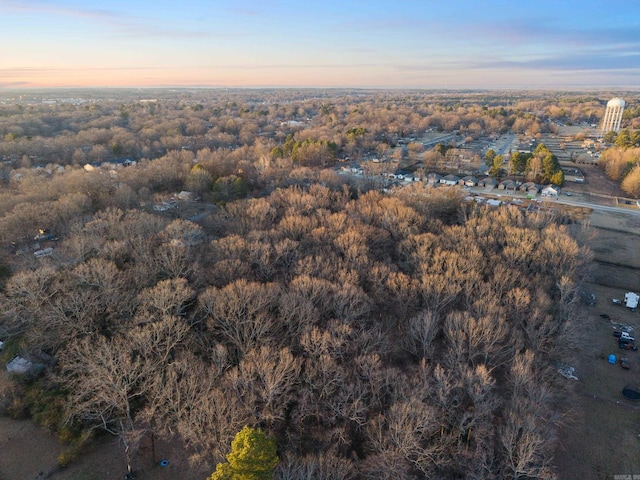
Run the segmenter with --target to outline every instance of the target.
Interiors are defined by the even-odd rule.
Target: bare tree
[[[70,342],[60,355],[60,378],[70,390],[68,405],[69,417],[87,423],[94,428],[101,428],[118,437],[123,444],[129,472],[131,472],[132,456],[137,447],[137,442],[141,437],[140,427],[136,419],[136,402],[142,400],[149,391],[151,374],[150,365],[132,351],[131,345],[126,339],[118,337],[108,340],[102,337],[92,339],[88,338],[75,342]]]
[[[465,313],[453,312],[446,317],[444,332],[450,346],[451,358],[456,358],[450,365],[454,365],[458,360],[464,363],[478,364],[479,363],[488,364],[494,367],[498,366],[509,360],[508,349],[505,343],[508,337],[509,330],[504,319],[497,317],[483,316],[479,318],[475,318]]]
[[[186,279],[182,278],[163,280],[159,282],[153,287],[142,290],[138,297],[139,305],[139,313],[145,316],[161,316],[173,315],[177,316],[184,315],[184,311],[186,304],[194,298],[195,292],[189,285]]]
[[[435,348],[434,340],[441,328],[441,323],[437,314],[428,310],[425,310],[407,320],[406,326],[406,331],[403,340],[403,346],[410,352],[422,358],[431,359]]]
[[[264,421],[271,423],[284,420],[286,406],[299,379],[301,364],[299,360],[295,358],[288,349],[284,348],[278,351],[271,347],[263,346],[249,352],[241,361],[237,369],[232,370],[227,377],[238,396],[243,402],[249,412],[254,412]],[[249,403],[249,399],[256,399]]]
[[[351,480],[357,478],[357,471],[354,465],[348,460],[340,457],[334,450],[328,452],[313,454],[303,457],[285,456],[277,467],[275,475],[275,480]]]
[[[232,345],[241,357],[257,345],[263,344],[278,343],[276,335],[280,330],[280,321],[273,311],[277,304],[277,300],[280,293],[280,286],[276,284],[260,284],[239,280],[220,289],[210,288],[199,295],[200,310],[205,317],[209,329],[215,334],[219,335]]]

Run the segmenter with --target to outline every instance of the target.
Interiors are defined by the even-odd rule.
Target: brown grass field
[[[601,318],[599,314],[607,314],[617,322],[634,326],[636,335],[640,335],[640,313],[612,304],[612,298],[623,298],[626,291],[640,292],[640,215],[594,214],[589,219],[595,234],[591,244],[595,259],[593,270],[585,288],[596,295],[597,306],[583,306],[584,317],[581,331],[585,339],[583,347],[575,353],[578,381],[575,385],[570,400],[572,407],[567,424],[561,430],[555,460],[561,479],[614,479],[616,475],[640,475],[640,402],[631,402],[620,394],[626,383],[640,383],[640,352],[626,351],[622,354],[631,361],[631,370],[623,370],[619,364],[613,365],[607,362],[609,354],[621,355],[610,322]]]

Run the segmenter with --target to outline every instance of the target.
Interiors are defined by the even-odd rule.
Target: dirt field
[[[53,435],[30,420],[16,420],[0,415],[0,480],[122,480],[127,472],[126,462],[122,447],[114,437],[105,435],[98,438],[79,455],[79,460],[62,469],[58,467],[58,455],[66,448]],[[183,447],[156,441],[154,460],[150,442],[146,440],[135,458],[133,464],[137,480],[201,480],[211,473],[211,468],[196,468],[189,464],[188,454]],[[0,387],[6,384],[9,380],[3,368],[0,372]],[[170,463],[164,467],[160,466],[160,460],[166,460]]]
[[[617,475],[640,475],[640,402],[631,402],[620,394],[625,384],[640,381],[640,352],[620,351],[613,333],[614,328],[611,322],[599,316],[606,313],[616,322],[633,326],[636,334],[640,336],[640,313],[612,304],[612,298],[623,298],[626,291],[640,292],[640,215],[593,214],[591,223],[596,229],[596,235],[592,242],[596,263],[585,288],[596,295],[597,306],[584,306],[585,317],[582,329],[587,339],[582,349],[576,353],[576,370],[579,378],[571,402],[575,406],[569,416],[574,420],[561,430],[559,444],[555,459],[561,479],[612,479]],[[619,364],[609,364],[607,360],[610,354],[627,356],[631,363],[631,370],[623,370]]]
[[[601,167],[594,165],[579,164],[574,166],[583,172],[585,179],[585,184],[566,182],[563,188],[566,191],[570,191],[578,193],[586,193],[597,192],[604,195],[623,196],[628,196],[620,188],[617,183],[606,177]]]

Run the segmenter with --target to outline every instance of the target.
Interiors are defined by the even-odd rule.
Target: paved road
[[[616,206],[604,205],[585,199],[583,195],[579,193],[573,193],[570,197],[565,194],[561,194],[558,198],[549,197],[541,198],[539,196],[535,199],[548,204],[555,203],[564,204],[573,206],[590,208],[597,211],[626,214],[629,215],[640,215],[640,208],[632,206]],[[479,195],[487,195],[498,196],[505,199],[513,198],[522,199],[526,199],[526,194],[519,192],[508,192],[494,188],[472,187],[474,188],[466,189],[469,193],[473,193]],[[337,172],[342,175],[349,176],[359,179],[363,179],[363,176],[344,171]],[[198,216],[203,216],[207,214],[201,214]]]
[[[515,134],[510,134],[509,133],[508,138],[502,146],[496,153],[498,155],[504,155],[508,148],[510,148],[515,138]]]
[[[627,214],[630,215],[640,215],[640,208],[631,206],[618,206],[604,205],[594,202],[589,199],[585,199],[583,195],[574,193],[570,197],[565,194],[561,194],[558,198],[550,197],[541,198],[540,195],[535,199],[547,204],[555,203],[588,208],[598,211]],[[474,187],[468,191],[480,195],[489,195],[498,196],[507,199],[513,198],[518,199],[525,199],[526,195],[521,192],[514,193],[503,190]]]
[[[619,207],[603,205],[587,202],[585,201],[571,200],[565,197],[560,197],[557,199],[547,200],[554,203],[558,203],[582,207],[586,207],[590,208],[594,210],[608,212],[620,213],[632,215],[640,215],[640,209],[635,209],[624,207]]]

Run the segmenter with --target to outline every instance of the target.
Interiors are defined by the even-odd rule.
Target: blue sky
[[[215,0],[149,1],[93,0],[0,0],[0,87],[97,86],[257,86],[472,88],[537,87],[636,87],[640,76],[640,2],[634,0],[582,1],[568,0],[398,0],[394,1],[358,0],[296,2],[287,0],[239,1]]]

